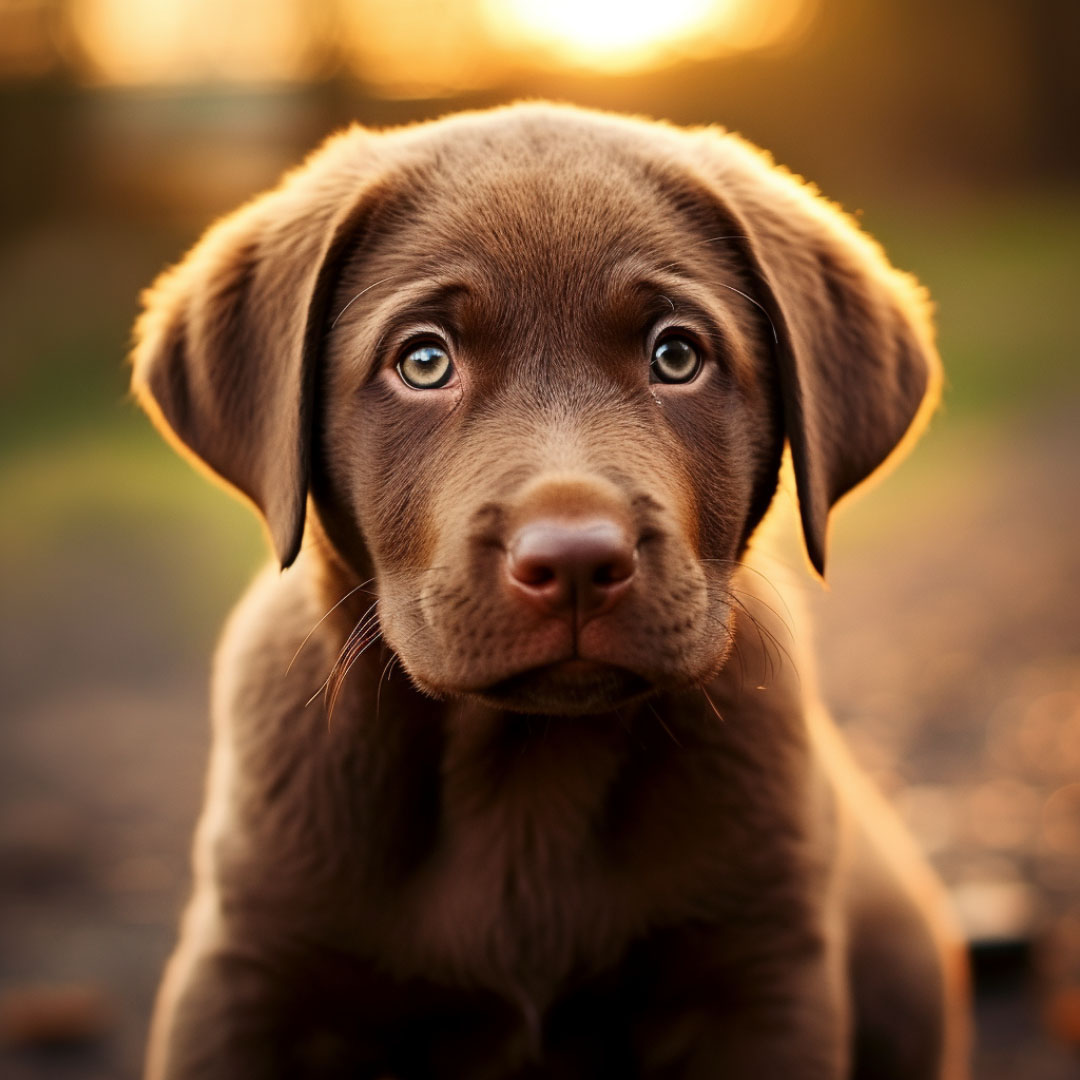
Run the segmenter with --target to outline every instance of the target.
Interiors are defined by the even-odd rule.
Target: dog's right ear
[[[249,499],[261,513],[282,566],[289,566],[299,551],[304,529],[316,371],[339,265],[359,233],[375,168],[376,137],[356,128],[332,140],[274,189],[213,226],[180,264],[163,274],[143,296],[144,310],[136,325],[132,383],[136,396],[166,436]]]
[[[774,166],[768,157],[736,137],[707,131],[699,143],[715,211],[708,224],[740,256],[751,278],[747,298],[769,318],[783,404],[785,432],[791,451],[807,554],[817,573],[824,575],[827,527],[831,507],[910,441],[937,401],[941,377],[928,301],[915,280],[891,267],[882,249],[851,220],[796,177]]]

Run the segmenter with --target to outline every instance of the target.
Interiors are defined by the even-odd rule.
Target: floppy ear
[[[920,425],[912,423],[936,404],[941,370],[933,339],[929,300],[914,279],[892,268],[880,247],[849,218],[797,178],[773,165],[765,155],[736,137],[707,132],[704,137],[710,183],[731,216],[732,243],[739,246],[754,278],[754,296],[771,320],[783,402],[785,430],[792,454],[806,549],[813,567],[824,576],[828,511],[836,501],[874,471]]]
[[[136,325],[132,385],[138,399],[164,434],[253,502],[262,515],[282,567],[290,565],[299,551],[304,528],[316,370],[338,266],[360,227],[361,197],[371,172],[373,136],[356,129],[334,139],[274,189],[213,226],[180,264],[163,274],[143,296],[144,310]]]

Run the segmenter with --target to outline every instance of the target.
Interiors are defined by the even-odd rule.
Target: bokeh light
[[[121,85],[213,81],[256,83],[296,79],[310,74],[311,15],[320,5],[299,5],[287,0],[72,0],[69,10],[70,27],[75,43],[87,62],[89,80]]]
[[[527,50],[547,64],[574,66],[611,73],[625,73],[657,67],[678,57],[702,58],[769,46],[789,40],[807,20],[814,6],[809,0],[670,0],[662,4],[649,0],[486,0],[485,9],[498,38],[512,49]]]
[[[347,71],[384,95],[400,98],[440,96],[492,86],[518,73],[540,69],[625,74],[655,69],[686,59],[699,60],[795,43],[818,7],[818,0],[575,0],[401,0],[390,6],[379,0],[327,0],[307,5],[288,0],[72,0],[56,5],[43,0],[0,0],[4,31],[0,45],[0,72],[36,74],[55,68],[58,54],[73,63],[87,83],[119,86],[289,83]]]

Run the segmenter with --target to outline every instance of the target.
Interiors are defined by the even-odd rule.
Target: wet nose
[[[551,519],[532,520],[519,527],[507,546],[507,569],[511,590],[527,603],[547,614],[590,618],[610,610],[626,590],[636,570],[636,552],[634,543],[624,527],[608,517],[566,521]]]

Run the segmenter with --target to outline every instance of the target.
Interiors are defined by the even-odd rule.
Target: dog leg
[[[243,1077],[247,1080],[276,1080],[287,1075],[280,1051],[282,1034],[274,1019],[282,1014],[273,982],[251,961],[221,953],[190,957],[183,943],[171,960],[157,1002],[151,1032],[145,1080],[212,1080]]]
[[[935,939],[925,915],[898,888],[890,895],[864,896],[852,929],[850,972],[854,1016],[855,1080],[962,1080],[966,1075],[966,1040],[956,1003],[963,998],[951,984],[950,965],[960,971],[964,959],[943,953],[941,943]]]
[[[680,1010],[674,1001],[660,1013],[649,1012],[642,1035],[642,1075],[652,1080],[714,1080],[718,1076],[738,1080],[848,1080],[850,1068],[850,1020],[843,974],[831,958],[808,963],[785,962],[777,956],[770,967],[728,983],[739,988],[736,993],[729,989],[716,993],[708,1006],[696,992],[689,996],[695,1008]]]

